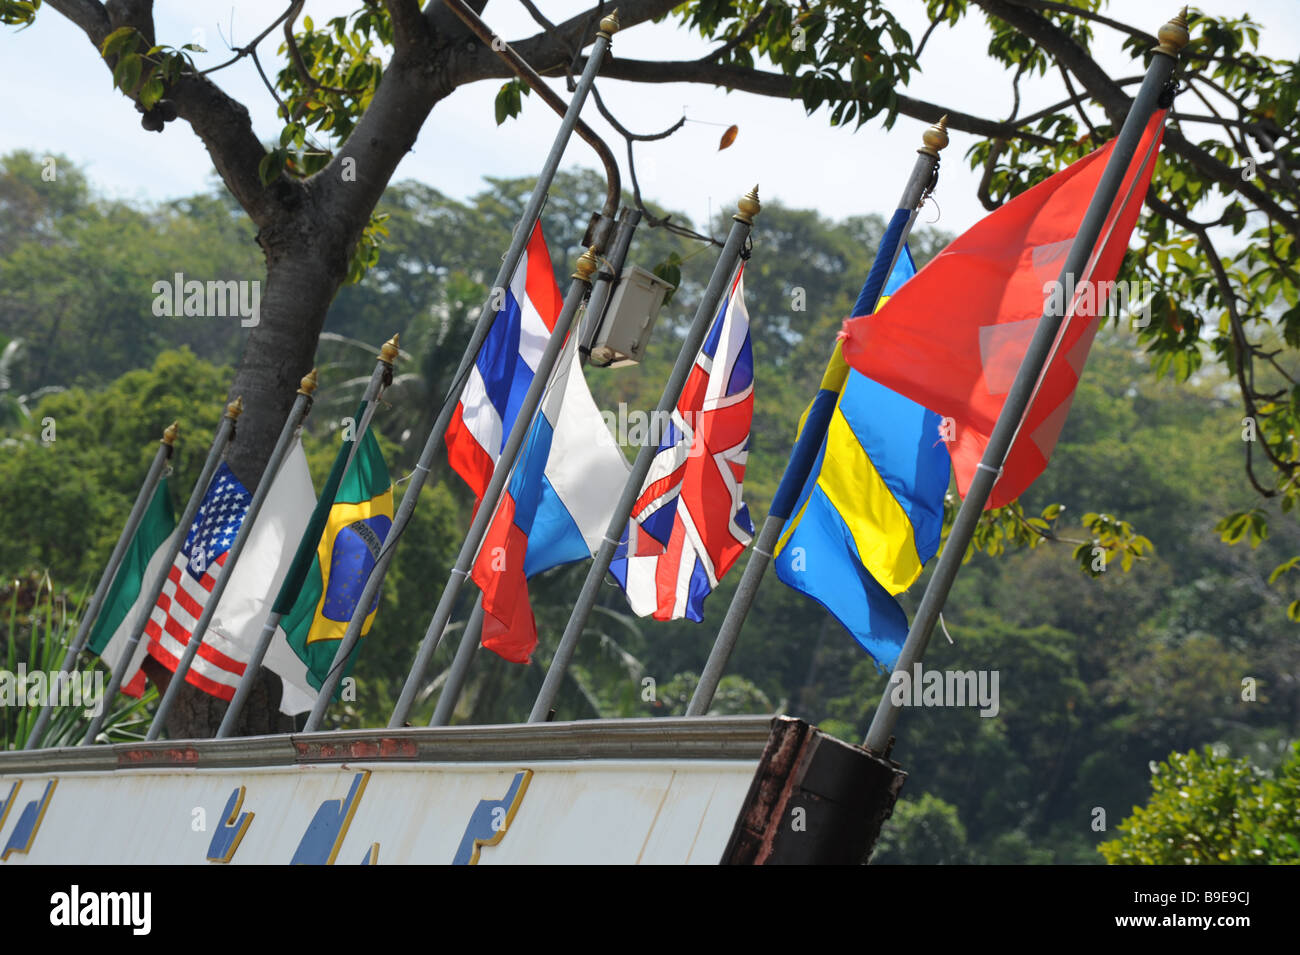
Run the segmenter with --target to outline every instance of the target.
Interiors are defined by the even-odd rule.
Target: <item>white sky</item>
[[[695,120],[666,141],[638,146],[638,170],[644,196],[701,221],[758,182],[762,197],[835,216],[893,210],[926,124],[901,116],[890,132],[876,118],[858,130],[830,128],[825,109],[809,117],[797,103],[690,84],[645,85],[602,80],[602,94],[623,124],[637,133],[662,130],[684,114]],[[86,37],[46,5],[28,31],[0,28],[0,153],[19,148],[65,154],[85,168],[96,185],[113,196],[146,200],[172,199],[207,189],[212,165],[200,142],[183,123],[170,124],[162,135],[144,131],[132,103],[111,88],[111,77]],[[497,81],[465,87],[436,106],[395,179],[419,179],[454,197],[466,197],[482,188],[482,176],[526,176],[536,174],[552,140],[559,119],[534,97],[526,98],[522,116],[497,128],[492,110]],[[941,26],[931,39],[907,94],[982,116],[999,119],[1010,112],[1011,96],[1007,73],[986,58],[982,14],[970,14],[956,31]],[[192,0],[155,4],[159,41],[177,46],[197,40],[211,52],[195,57],[201,68],[228,58],[228,45],[247,42],[283,8],[265,0]],[[939,205],[924,212],[920,221],[959,233],[983,215],[965,153],[977,138],[957,132],[945,153]],[[1293,59],[1300,50],[1300,0],[1203,0],[1200,8],[1215,14],[1239,16],[1244,10],[1263,25],[1262,52]],[[669,23],[639,25],[615,36],[614,54],[640,59],[700,57],[711,45]],[[248,106],[261,139],[277,138],[281,127],[272,101],[247,58],[215,76],[225,89]],[[537,28],[516,0],[490,0],[483,17],[492,28],[511,40],[532,36]],[[1105,12],[1153,31],[1179,7],[1176,1],[1114,0]],[[1117,78],[1142,72],[1122,51],[1122,36],[1099,25],[1093,54]],[[1023,113],[1061,99],[1060,80],[1051,76],[1022,83]],[[894,12],[918,40],[927,23],[922,0],[897,2]],[[318,23],[359,6],[356,0],[311,0],[304,11]],[[575,0],[540,0],[540,9],[557,23],[589,5]],[[564,166],[598,167],[588,147],[575,137],[565,155]],[[583,117],[602,133],[623,162],[622,142],[589,103]],[[278,29],[259,48],[264,65],[277,64]],[[740,126],[735,145],[719,153],[716,144],[726,124]]]

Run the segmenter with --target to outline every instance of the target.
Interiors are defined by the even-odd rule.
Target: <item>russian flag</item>
[[[478,500],[482,499],[503,446],[516,417],[562,307],[562,296],[554,276],[552,263],[539,221],[535,226],[476,361],[472,367],[445,438],[450,466],[466,481]]]
[[[481,644],[511,662],[528,663],[538,641],[526,579],[547,569],[589,557],[596,551],[607,528],[618,498],[631,469],[607,428],[585,383],[576,348],[577,336],[571,335],[560,355],[539,411],[477,556],[471,576],[483,593],[484,620]]]

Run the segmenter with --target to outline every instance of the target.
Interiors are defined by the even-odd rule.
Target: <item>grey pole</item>
[[[283,615],[272,609],[247,662],[247,666],[219,727],[216,738],[227,738],[234,735],[239,717],[256,680],[258,672],[273,639]],[[356,439],[344,471],[344,478],[355,457],[356,450],[367,431],[380,395],[391,381],[392,368],[399,354],[398,338],[396,334],[381,348],[380,356],[363,396],[365,410],[355,433]]]
[[[406,720],[431,657],[438,647],[451,616],[460,587],[468,575],[480,544],[494,515],[498,499],[529,430],[577,310],[590,286],[590,278],[597,266],[596,254],[589,248],[579,259],[564,303],[495,467],[490,481],[476,512],[429,626],[423,639],[389,723],[390,727],[401,727]],[[336,653],[330,672],[324,681],[304,731],[311,732],[318,728],[342,674],[343,666],[357,640],[348,640],[359,627],[349,627]]]
[[[181,690],[208,627],[217,609],[244,546],[252,532],[263,503],[292,444],[298,430],[311,408],[312,396],[317,384],[317,376],[314,368],[301,382],[296,398],[243,517],[234,541],[227,552],[226,560],[218,571],[211,591],[153,717],[146,735],[146,742],[157,739],[165,725],[165,721]]]
[[[484,614],[481,594],[475,604],[452,663],[429,725],[434,726],[444,726],[449,724],[468,674],[471,663],[479,648]]]
[[[595,336],[603,325],[604,313],[615,286],[621,275],[635,230],[641,218],[641,210],[625,208],[621,212],[607,259],[607,267],[602,267],[596,275],[579,332],[580,360],[583,366],[587,365],[590,355],[589,350]]]
[[[71,671],[79,654],[84,647],[94,622],[109,591],[128,547],[154,495],[173,450],[174,443],[179,434],[179,424],[174,422],[165,429],[159,446],[122,531],[93,595],[83,612],[76,635],[67,650],[60,668],[60,674]],[[52,702],[48,698],[41,708],[24,748],[36,749],[53,714]]]
[[[454,414],[470,370],[490,330],[496,314],[493,304],[496,290],[508,284],[521,258],[583,104],[617,27],[617,19],[611,16],[602,19],[596,42],[526,208],[517,225],[510,245],[488,297],[481,308],[475,327],[438,416],[427,438],[419,459],[413,470],[391,526],[357,603],[358,607],[370,606],[374,601],[394,557],[397,543],[410,520],[422,488],[433,469],[447,429]],[[340,645],[353,647],[359,639],[364,618],[353,615]],[[595,252],[600,253],[607,230],[595,229]]]
[[[626,531],[628,520],[657,451],[655,444],[647,443],[641,447],[612,516],[603,540],[586,577],[573,611],[554,654],[529,718],[530,723],[547,721],[564,676],[618,545]],[[752,230],[753,219],[761,210],[756,187],[738,202],[739,211],[733,215],[733,224],[652,419],[661,420],[663,415],[670,415],[675,407],[723,296],[728,289],[744,244]]]
[[[93,718],[80,745],[92,744],[102,727],[112,703],[120,689],[127,668],[136,651],[148,620],[170,573],[176,557],[184,543],[187,528],[192,524],[228,443],[233,440],[236,422],[243,410],[242,397],[236,397],[227,406],[202,469],[181,518],[165,561],[159,568],[147,591],[148,597],[136,618],[122,656],[113,669],[103,699],[107,702]]]
[[[781,482],[783,488],[788,485],[795,493],[791,495],[777,494],[756,538],[736,591],[730,604],[686,712],[686,716],[702,716],[707,713],[774,553],[777,542],[790,515],[780,503],[788,495],[792,502],[808,478],[810,467],[797,467],[801,457],[792,450],[790,462]],[[924,197],[932,190],[941,150],[948,144],[946,116],[923,133],[923,144],[900,199],[898,208],[912,210],[911,215],[893,253],[886,280],[903,248]],[[800,434],[798,442],[814,442],[819,446],[825,437],[826,427],[811,429],[810,421],[808,434]],[[870,303],[869,311],[874,309],[878,299]],[[806,463],[811,466],[813,456],[807,456]]]
[[[1049,299],[944,546],[943,552],[927,585],[893,672],[909,673],[923,657],[933,629],[985,505],[995,483],[1071,303],[1058,302],[1055,295]],[[1084,272],[1137,149],[1147,123],[1176,64],[1178,54],[1189,38],[1184,25],[1175,20],[1162,27],[1150,66],[1129,111],[1058,278],[1062,288],[1075,288],[1076,277]],[[892,675],[869,728],[864,747],[878,755],[885,754],[900,711],[892,702],[890,691],[895,682]]]

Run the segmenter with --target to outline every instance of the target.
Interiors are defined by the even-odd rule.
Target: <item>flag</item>
[[[333,662],[335,653],[356,611],[362,592],[393,522],[393,493],[389,474],[374,433],[368,429],[359,441],[346,441],[338,453],[330,478],[303,533],[294,562],[273,608],[284,615],[279,624],[289,647],[307,667],[307,682],[318,691]],[[368,634],[377,610],[379,593],[365,611],[361,635]],[[360,648],[359,642],[347,661],[343,676],[350,674]]]
[[[482,500],[495,466],[562,307],[562,298],[539,221],[510,280],[489,332],[472,367],[445,436],[450,466],[468,483],[477,500]]]
[[[110,589],[88,638],[86,646],[93,653],[103,656],[115,631],[129,618],[145,581],[154,579],[146,574],[150,559],[170,538],[175,527],[176,519],[168,487],[168,482],[165,477],[159,483],[124,554]]]
[[[577,336],[571,334],[558,360],[540,408],[481,545],[471,575],[483,594],[484,618],[481,644],[509,661],[527,663],[537,643],[537,631],[525,579],[548,569],[589,557],[598,549],[631,468],[607,429],[586,384],[576,349]]]
[[[1112,141],[995,210],[948,246],[878,312],[846,321],[842,354],[853,369],[951,420],[950,450],[960,492],[965,495],[1049,297],[1061,295],[1067,316],[986,507],[1001,507],[1021,495],[1044,469],[1063,427],[1076,386],[1147,190],[1163,133],[1164,110],[1152,115],[1087,265],[1072,289],[1057,288],[1060,271],[1113,148]]]
[[[754,527],[741,496],[752,422],[754,367],[748,316],[744,301],[742,262],[716,315],[660,442],[658,450],[610,568],[636,614],[664,620],[686,617],[697,622],[703,620],[703,602],[751,541]]]
[[[913,584],[939,546],[950,467],[949,455],[940,436],[938,415],[843,365],[838,344],[817,402],[838,377],[840,385],[820,449],[775,549],[774,560],[778,579],[823,604],[883,668],[892,667],[906,637],[909,621],[895,597]],[[909,250],[904,247],[882,291],[881,305],[916,272]]]
[[[270,597],[286,573],[292,553],[286,545],[300,536],[310,515],[311,481],[301,443],[296,440],[276,474],[237,563],[233,569],[185,680],[219,699],[232,700],[267,611]],[[174,672],[215,585],[216,578],[243,523],[252,496],[224,462],[213,476],[191,527],[177,530],[155,549],[138,581],[152,581],[170,553],[176,534],[186,534],[131,661],[125,661],[122,691],[138,698],[145,690],[145,676],[140,667],[146,653]],[[271,645],[263,664],[279,675],[283,684],[280,711],[292,715],[310,707],[314,695],[307,683],[305,667],[282,646]],[[122,656],[132,626],[146,602],[136,582],[137,597],[128,613],[122,615],[101,655],[115,666],[123,665]]]

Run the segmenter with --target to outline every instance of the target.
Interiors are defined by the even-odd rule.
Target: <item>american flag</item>
[[[149,655],[173,672],[190,639],[241,526],[251,500],[251,495],[223,461],[213,478],[145,627]],[[240,678],[246,669],[245,663],[222,651],[236,649],[209,630],[186,676],[186,681],[212,695],[228,701],[232,699]],[[130,694],[135,689],[144,690],[142,670],[124,690]]]
[[[742,262],[733,279],[730,293],[722,302],[665,431],[627,529],[610,568],[636,614],[663,620],[684,618],[703,620],[703,602],[751,541],[754,527],[741,496],[752,422],[754,369],[748,314],[744,303]]]

